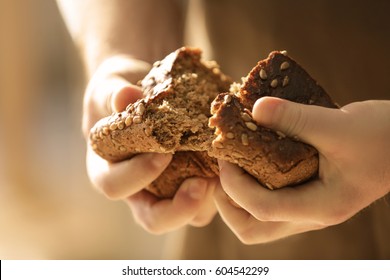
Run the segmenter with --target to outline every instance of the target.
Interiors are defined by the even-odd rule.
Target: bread
[[[282,52],[272,52],[267,59],[259,62],[246,77],[242,85],[232,84],[230,79],[222,73],[216,63],[201,60],[201,50],[183,47],[170,54],[163,60],[155,63],[148,75],[139,83],[145,96],[127,107],[125,111],[114,114],[101,120],[91,129],[90,144],[96,153],[112,163],[128,159],[141,152],[173,153],[173,158],[170,164],[158,178],[146,189],[161,198],[171,198],[185,179],[195,176],[204,177],[213,177],[218,175],[217,159],[223,159],[237,164],[258,180],[262,185],[271,189],[297,184],[315,176],[318,170],[318,154],[315,148],[283,134],[257,125],[252,118],[251,113],[255,101],[263,96],[274,96],[301,103],[330,107],[337,107],[323,89],[293,60]]]
[[[147,190],[151,192],[159,198],[169,198],[173,197],[179,187],[185,179],[192,177],[199,177],[210,178],[215,177],[218,172],[218,168],[216,159],[209,157],[206,152],[181,151],[175,153],[171,162],[161,175],[149,186],[147,186]]]
[[[163,153],[174,153],[173,159],[169,166],[157,180],[152,183],[147,189],[159,197],[172,197],[184,179],[195,176],[208,177],[213,177],[218,170],[216,160],[208,157],[205,151],[210,148],[214,132],[208,125],[208,120],[210,116],[210,105],[213,99],[221,92],[227,91],[231,83],[230,79],[222,73],[215,62],[201,60],[201,49],[183,47],[170,54],[160,62],[156,62],[150,72],[140,83],[145,97],[128,106],[125,111],[114,114],[101,120],[91,129],[90,138],[90,144],[96,153],[110,162],[116,162],[131,158],[138,153],[150,152]]]
[[[270,54],[268,58],[259,62],[250,72],[241,85],[236,84],[232,86],[230,92],[221,94],[212,103],[211,111],[213,115],[209,122],[210,127],[215,128],[216,137],[212,143],[212,148],[209,153],[210,156],[228,161],[237,164],[258,180],[263,186],[273,189],[294,185],[307,180],[316,175],[318,171],[318,151],[313,147],[301,142],[295,137],[286,137],[282,132],[274,131],[256,124],[251,115],[252,108],[257,99],[266,96],[272,96],[286,99],[299,103],[316,105],[334,108],[337,107],[321,86],[300,66],[283,52],[274,51]]]

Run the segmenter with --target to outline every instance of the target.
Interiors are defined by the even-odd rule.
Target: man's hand
[[[319,177],[301,185],[272,191],[260,186],[255,179],[233,164],[220,161],[220,172],[221,186],[217,189],[215,199],[219,212],[226,223],[242,242],[248,244],[263,243],[299,233],[323,228],[342,223],[390,191],[390,101],[369,101],[350,104],[340,109],[332,109],[295,103],[275,98],[267,97],[257,101],[253,110],[253,117],[259,124],[284,133],[290,136],[297,136],[302,141],[312,145],[319,151]],[[233,205],[226,195],[228,195],[239,207]]]
[[[128,160],[116,163],[111,163],[98,156],[88,145],[87,158],[87,171],[93,185],[110,199],[126,201],[131,209],[136,221],[147,230],[154,233],[162,233],[173,230],[188,224],[196,226],[202,226],[210,222],[216,212],[213,200],[213,191],[218,181],[212,179],[190,178],[184,182],[173,199],[160,200],[143,189],[156,179],[164,170],[170,162],[172,155],[152,153],[139,154]],[[117,56],[104,61],[92,77],[88,85],[84,100],[83,131],[87,140],[90,128],[100,119],[113,113],[124,110],[127,105],[142,97],[141,89],[129,82],[143,77],[149,68],[148,64],[123,56]]]

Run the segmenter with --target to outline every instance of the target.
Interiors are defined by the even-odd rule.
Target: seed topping
[[[257,129],[257,125],[252,122],[245,122],[246,127],[251,130],[254,131],[258,130]]]
[[[227,138],[230,139],[234,139],[235,135],[234,137],[234,133],[230,132],[229,131],[226,135]]]
[[[284,87],[288,85],[289,81],[289,77],[287,76],[285,76],[282,83],[282,87]]]
[[[133,119],[133,123],[136,124],[140,124],[142,121],[142,117],[140,116],[134,116]]]
[[[276,133],[279,137],[279,139],[282,139],[286,137],[286,136],[283,132],[279,131],[276,131]]]
[[[262,80],[266,80],[268,76],[267,75],[266,71],[264,69],[260,69],[259,74],[259,75]]]
[[[248,113],[244,112],[241,114],[242,119],[246,122],[251,122],[252,120],[252,118]]]
[[[225,95],[224,98],[224,102],[228,104],[229,103],[232,101],[232,97],[229,95]]]
[[[136,114],[138,115],[142,115],[144,113],[145,109],[145,105],[143,103],[139,103],[136,109]]]
[[[109,134],[109,128],[108,127],[104,127],[102,130],[102,134],[106,136]]]
[[[118,127],[117,123],[113,122],[114,123],[111,123],[109,127],[111,131],[113,131],[117,129]]]
[[[270,84],[270,85],[272,88],[276,88],[278,85],[278,80],[277,79],[273,79]]]
[[[249,144],[249,142],[248,135],[244,133],[241,135],[241,141],[244,146],[248,146]]]
[[[280,69],[280,70],[284,70],[288,69],[290,65],[289,62],[285,61],[281,64]]]
[[[133,121],[131,116],[128,116],[125,120],[125,124],[126,126],[130,126],[132,124],[132,120]]]
[[[124,129],[125,125],[126,124],[122,121],[121,120],[118,124],[118,129],[120,130]]]

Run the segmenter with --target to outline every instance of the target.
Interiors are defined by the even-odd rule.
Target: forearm
[[[156,1],[148,0],[57,0],[67,26],[72,37],[79,49],[86,68],[87,76],[91,76],[101,62],[110,57],[124,54],[136,59],[151,63],[178,47],[182,44],[182,18],[182,8],[179,1],[173,0]]]

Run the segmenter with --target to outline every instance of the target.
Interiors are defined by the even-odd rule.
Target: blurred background
[[[0,0],[0,259],[159,259],[164,251],[163,243],[168,236],[154,236],[147,233],[135,224],[128,208],[124,203],[111,201],[96,192],[90,184],[86,174],[85,163],[85,142],[82,136],[80,126],[82,99],[84,88],[83,70],[80,61],[60,15],[54,0]]]

